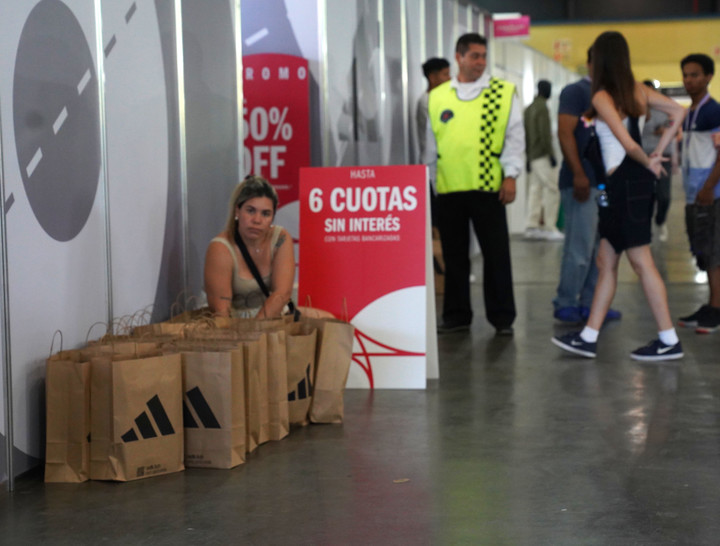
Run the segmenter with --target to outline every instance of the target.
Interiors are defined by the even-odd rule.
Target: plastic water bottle
[[[605,184],[599,184],[598,187],[599,193],[597,196],[597,203],[599,207],[609,207],[609,198],[607,192],[605,188]]]

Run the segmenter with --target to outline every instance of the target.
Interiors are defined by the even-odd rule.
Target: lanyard
[[[682,152],[683,158],[682,162],[683,176],[687,181],[689,170],[689,160],[687,154],[692,131],[696,124],[698,114],[703,105],[710,100],[709,91],[685,119],[683,123],[683,148]]]
[[[709,91],[692,111],[691,109],[691,115],[687,116],[685,120],[683,130],[689,135],[690,132],[695,126],[698,114],[701,108],[705,103],[709,101],[710,97]]]

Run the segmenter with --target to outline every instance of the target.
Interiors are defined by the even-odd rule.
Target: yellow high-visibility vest
[[[437,144],[437,193],[446,193],[477,190],[491,192],[499,191],[503,178],[503,170],[499,160],[504,144],[515,86],[511,83],[497,78],[491,78],[490,83],[475,99],[468,101],[460,100],[449,81],[430,91],[428,109],[430,122]]]

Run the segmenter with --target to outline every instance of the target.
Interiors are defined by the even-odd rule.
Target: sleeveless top
[[[239,277],[239,270],[237,258],[233,245],[223,237],[214,237],[211,242],[218,242],[224,245],[228,250],[233,259],[231,316],[241,318],[254,318],[262,307],[266,298],[257,282],[254,278],[247,279]],[[282,227],[278,226],[271,226],[272,233],[270,242],[271,254],[271,263],[274,258],[277,240],[282,232]],[[271,275],[261,277],[269,289],[270,287]]]
[[[621,143],[613,133],[609,127],[604,121],[597,119],[595,128],[602,152],[603,161],[606,173],[609,173],[619,166],[626,156],[626,152]],[[644,123],[645,115],[638,118],[640,132],[641,130]],[[622,122],[629,131],[629,117],[625,117]]]

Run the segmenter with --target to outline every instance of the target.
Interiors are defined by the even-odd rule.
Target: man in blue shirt
[[[598,190],[592,166],[581,156],[589,140],[589,132],[581,118],[590,107],[591,97],[591,81],[586,77],[579,81],[568,85],[561,91],[558,115],[558,137],[563,155],[559,178],[559,184],[565,223],[565,234],[560,279],[554,303],[554,316],[558,321],[569,324],[577,324],[588,318],[597,279],[595,259],[598,243],[597,231],[598,213],[596,201]],[[609,309],[606,319],[618,319],[622,315],[617,311]],[[588,49],[587,65],[590,72],[591,49]]]
[[[684,189],[686,194],[686,224],[691,250],[700,269],[707,272],[710,296],[707,304],[702,306],[695,312],[679,319],[679,326],[695,328],[697,333],[710,333],[720,328],[720,183],[720,156],[713,145],[713,134],[720,131],[720,105],[709,96],[708,87],[714,73],[714,61],[706,54],[690,54],[681,61],[683,84],[692,102],[683,124],[682,168]]]

